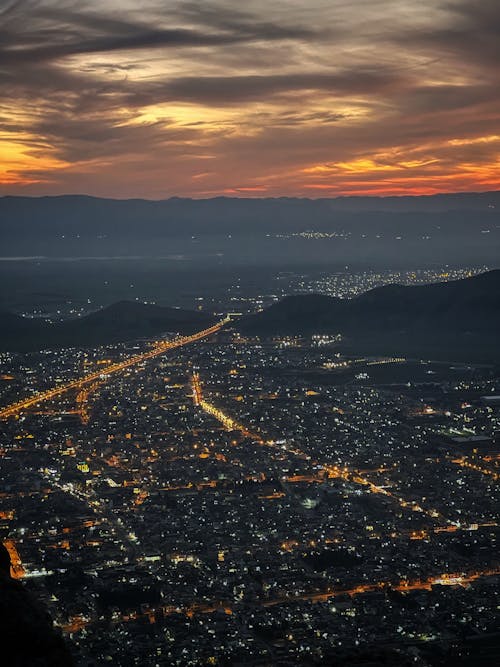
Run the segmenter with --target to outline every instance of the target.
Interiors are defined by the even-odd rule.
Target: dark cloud
[[[314,72],[307,73],[295,72],[279,75],[255,75],[220,77],[180,77],[158,88],[158,92],[160,99],[164,94],[172,99],[194,101],[203,103],[224,104],[230,102],[238,102],[243,100],[260,99],[283,93],[308,90],[325,91],[335,95],[356,94],[368,94],[389,89],[400,81],[398,74],[381,68],[367,71],[358,68],[354,70],[328,73]]]
[[[443,19],[430,26],[414,30],[407,30],[398,36],[400,43],[441,55],[460,62],[465,69],[475,65],[494,69],[498,73],[500,61],[500,2],[496,0],[463,0],[458,2],[447,2],[442,6],[448,10]]]
[[[334,173],[338,187],[382,182],[389,169],[419,183],[425,174],[441,183],[456,178],[461,163],[474,171],[498,160],[499,145],[491,136],[499,135],[500,81],[500,4],[496,1],[400,0],[309,0],[252,0],[237,8],[232,0],[206,0],[202,2],[134,2],[130,0],[21,0],[3,4],[0,13],[0,140],[23,147],[23,155],[12,160],[8,181],[16,176],[37,191],[81,189],[97,193],[150,195],[162,191],[165,178],[178,194],[213,192],[265,183],[270,192],[289,193],[326,186]],[[363,175],[340,165],[358,160],[367,165]],[[53,159],[63,162],[59,170],[49,165]],[[315,172],[314,165],[331,165]],[[134,179],[134,168],[142,173]]]
[[[310,39],[319,37],[319,32],[304,27],[280,25],[263,21],[238,20],[239,13],[230,21],[225,21],[199,29],[178,26],[172,27],[158,27],[148,22],[118,19],[105,15],[54,7],[50,8],[37,7],[30,12],[28,25],[23,19],[22,13],[13,6],[8,9],[9,22],[0,33],[0,63],[10,66],[19,64],[62,59],[69,56],[149,49],[181,48],[186,47],[195,48],[233,45],[247,42]]]

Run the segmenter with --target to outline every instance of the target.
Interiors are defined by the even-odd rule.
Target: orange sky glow
[[[243,4],[222,0],[135,3],[131,0],[50,0],[40,3],[23,0],[4,3],[0,9],[2,36],[0,47],[0,194],[34,195],[80,193],[121,198],[211,197],[221,195],[247,197],[423,194],[500,189],[500,4],[494,0],[421,0],[358,0],[348,3],[343,0],[252,0]]]

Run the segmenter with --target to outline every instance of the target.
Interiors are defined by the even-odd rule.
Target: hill
[[[343,299],[317,294],[289,296],[261,312],[241,318],[233,324],[240,333],[265,337],[284,335],[306,335],[316,333],[343,334],[342,349],[347,352],[367,354],[382,354],[482,362],[500,362],[500,347],[497,342],[500,329],[500,269],[462,280],[415,286],[389,285],[371,290],[351,299]],[[216,320],[213,316],[195,311],[167,308],[136,302],[123,301],[83,317],[51,324],[45,321],[26,318],[7,312],[0,313],[0,351],[33,351],[50,348],[94,346],[155,336],[164,332],[187,334],[208,326]]]
[[[122,301],[83,317],[52,323],[41,320],[27,318],[7,312],[0,312],[0,350],[25,352],[43,349],[55,349],[65,347],[88,347],[137,339],[143,337],[151,337],[166,332],[188,334],[204,328],[214,322],[215,318],[209,314],[136,302]]]
[[[60,633],[55,628],[46,608],[19,582],[10,577],[10,556],[0,540],[0,635],[2,639],[0,647],[0,656],[2,664],[23,667],[33,666],[44,667],[74,667],[75,662]]]
[[[416,356],[483,361],[500,361],[498,338],[500,330],[500,270],[495,270],[462,280],[416,286],[392,285],[376,288],[351,299],[342,299],[320,295],[301,295],[288,297],[261,312],[243,319],[237,323],[238,330],[246,334],[268,337],[279,335],[305,335],[315,333],[341,333],[344,337],[344,348],[365,353],[401,354],[405,356]]]

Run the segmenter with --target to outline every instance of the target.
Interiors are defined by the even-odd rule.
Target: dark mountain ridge
[[[234,323],[234,328],[244,334],[268,337],[283,335],[306,335],[314,333],[343,334],[343,349],[366,354],[385,354],[488,362],[500,360],[500,269],[465,279],[417,286],[390,285],[373,289],[351,299],[342,299],[319,294],[310,294],[289,296],[258,313],[241,318]],[[216,320],[214,316],[204,313],[133,302],[122,301],[83,317],[51,324],[45,321],[26,318],[7,312],[0,313],[0,350],[31,351],[42,349],[78,346],[85,347],[149,337],[165,332],[190,333],[208,326]]]
[[[426,229],[427,218],[432,226],[438,219],[443,222],[449,217],[457,224],[479,225],[482,220],[497,219],[500,206],[500,191],[482,193],[464,193],[423,196],[375,197],[345,197],[318,199],[296,198],[237,198],[217,197],[209,199],[172,198],[164,200],[145,200],[139,199],[119,200],[77,195],[41,197],[0,196],[0,232],[4,239],[22,237],[28,231],[36,237],[49,235],[55,238],[77,234],[83,239],[97,234],[104,235],[124,234],[131,235],[143,234],[146,228],[151,236],[163,237],[189,236],[193,234],[218,233],[253,234],[260,231],[268,233],[285,229],[305,229],[310,225],[353,225],[362,229],[374,228],[371,222],[366,225],[366,213],[382,228],[389,230],[402,224],[409,232],[410,223],[418,216]]]
[[[246,334],[268,337],[280,335],[305,335],[315,333],[342,334],[353,349],[391,354],[418,355],[432,350],[437,358],[450,358],[450,354],[464,359],[499,360],[500,308],[500,269],[469,278],[454,281],[415,286],[390,285],[373,289],[351,299],[343,299],[321,295],[299,295],[288,297],[259,313],[244,318],[236,323],[238,330]]]
[[[210,314],[174,308],[170,308],[136,302],[122,301],[85,316],[54,323],[50,323],[44,320],[28,318],[4,311],[0,313],[0,350],[17,351],[34,351],[42,349],[55,349],[65,347],[87,347],[154,336],[166,332],[188,334],[204,328],[214,322],[215,318]]]
[[[341,197],[333,199],[282,198],[264,199],[217,198],[200,200],[173,198],[161,201],[101,199],[87,196],[29,197],[0,197],[0,234],[3,258],[33,258],[37,262],[52,258],[85,259],[159,258],[172,262],[192,262],[191,269],[196,270],[203,266],[233,265],[285,267],[358,264],[371,267],[424,267],[447,264],[457,266],[495,266],[500,252],[500,191],[412,197]]]

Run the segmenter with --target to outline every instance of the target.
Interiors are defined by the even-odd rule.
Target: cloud
[[[193,101],[201,103],[223,104],[255,99],[261,100],[279,94],[300,91],[322,91],[337,95],[368,94],[389,89],[401,79],[397,75],[380,69],[368,70],[357,68],[352,71],[342,71],[329,73],[317,72],[290,72],[286,74],[203,77],[180,77],[159,87],[158,92],[160,98],[164,95],[168,98],[176,100]]]
[[[498,135],[500,99],[499,51],[500,37],[500,9],[496,1],[402,0],[327,0],[250,0],[242,10],[229,0],[167,3],[151,0],[138,6],[133,0],[21,0],[4,4],[0,12],[0,143],[8,147],[3,191],[55,192],[82,191],[104,194],[154,196],[167,192],[197,195],[227,191],[299,195],[330,187],[335,192],[391,187],[428,189],[448,182],[490,188],[499,153],[498,142],[479,139]],[[331,169],[313,170],[327,164]]]
[[[24,21],[25,3],[19,3],[17,12],[16,5],[9,6],[3,15],[9,22],[1,33],[0,60],[4,66],[45,61],[57,61],[70,56],[150,49],[197,48],[232,45],[260,41],[276,41],[319,37],[319,32],[293,25],[287,26],[264,21],[237,20],[242,14],[236,14],[232,20],[220,21],[199,29],[181,26],[165,27],[141,20],[116,19],[105,14],[98,14],[87,11],[72,11],[55,5],[51,7],[34,6],[30,11],[28,24]]]
[[[442,6],[446,11],[441,20],[417,30],[405,30],[399,37],[399,43],[409,45],[414,48],[429,50],[451,60],[460,62],[465,70],[475,66],[496,70],[498,74],[498,65],[500,61],[500,4],[495,0],[462,0],[458,2],[445,2]],[[488,74],[483,71],[483,75]]]

